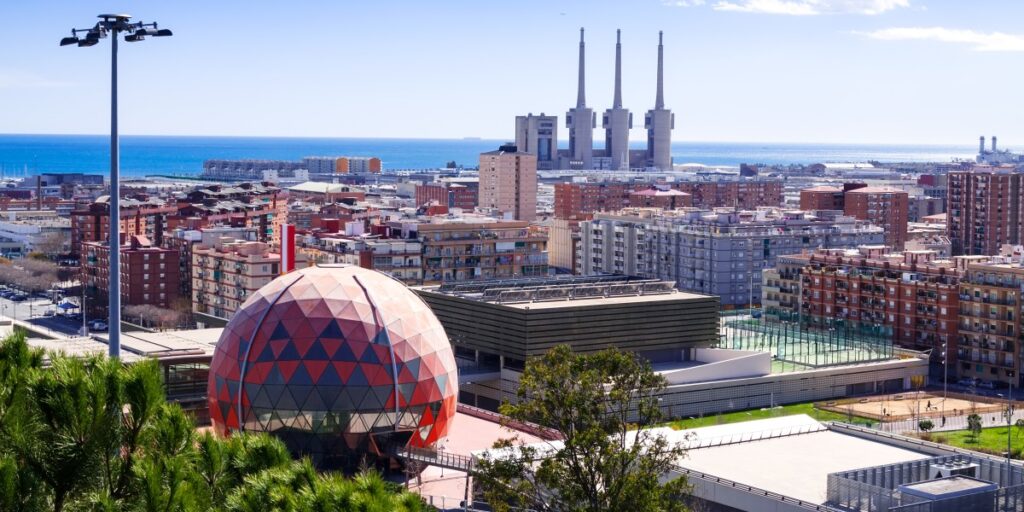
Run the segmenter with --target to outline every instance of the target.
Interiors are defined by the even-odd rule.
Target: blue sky
[[[122,133],[359,137],[511,138],[514,115],[545,112],[561,115],[574,103],[578,28],[587,27],[587,105],[601,112],[611,103],[615,28],[623,29],[624,105],[635,113],[634,138],[642,140],[642,113],[653,105],[657,31],[666,32],[666,103],[676,114],[675,141],[973,143],[979,134],[998,135],[1004,145],[1024,145],[1024,27],[1024,2],[1013,0],[605,0],[435,1],[153,1],[38,0],[2,3],[0,13],[0,133],[104,133],[108,128],[109,42],[91,48],[57,47],[71,27],[90,26],[99,12],[122,10],[173,29],[176,36],[121,47]]]

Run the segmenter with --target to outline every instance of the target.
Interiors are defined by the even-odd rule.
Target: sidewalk
[[[934,424],[933,432],[964,430],[968,428],[968,413],[955,416],[946,416],[944,425],[941,418],[929,418]],[[918,421],[911,419],[893,422],[885,422],[880,424],[880,430],[892,433],[912,432],[919,433]],[[990,412],[986,413],[978,413],[982,420],[982,428],[1007,426],[1006,418],[1002,412]],[[1011,425],[1017,421],[1024,418],[1024,411],[1018,409],[1013,414]]]

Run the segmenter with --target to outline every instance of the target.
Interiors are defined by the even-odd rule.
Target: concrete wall
[[[771,354],[766,352],[697,348],[695,352],[695,359],[706,364],[661,372],[671,385],[676,385],[765,376],[771,374]]]

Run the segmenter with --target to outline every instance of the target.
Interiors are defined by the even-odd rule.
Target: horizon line
[[[515,142],[505,138],[479,137],[475,136],[453,137],[409,137],[387,136],[317,136],[295,135],[240,135],[218,134],[123,134],[119,137],[170,138],[224,138],[247,139],[311,139],[334,140],[390,140],[443,141],[450,142],[454,141],[505,142]],[[846,145],[901,146],[930,146],[934,147],[949,146],[977,147],[977,143],[933,142],[891,142],[855,141],[851,142],[755,140],[671,139],[670,143],[693,144],[758,144],[781,145],[828,145],[841,146]],[[109,137],[109,133],[20,133],[0,132],[0,136],[87,137]],[[630,139],[630,143],[646,141],[643,139],[635,140]]]

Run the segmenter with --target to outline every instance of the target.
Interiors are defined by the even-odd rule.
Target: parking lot
[[[77,313],[77,308],[66,311],[61,309],[49,298],[37,296],[28,296],[21,300],[14,300],[0,296],[0,315],[37,325],[45,329],[68,335],[77,335],[82,328],[81,317],[74,318],[70,315]]]

